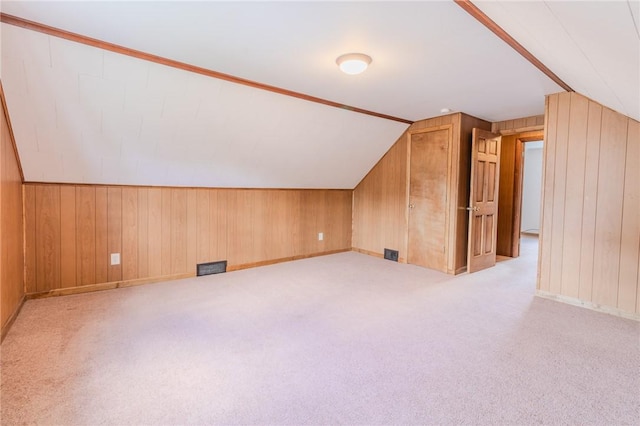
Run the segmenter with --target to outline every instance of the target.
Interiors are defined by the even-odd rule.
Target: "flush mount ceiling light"
[[[372,61],[371,57],[367,55],[360,53],[349,53],[339,56],[336,60],[336,62],[340,68],[344,73],[352,75],[359,74],[366,70],[368,66]]]

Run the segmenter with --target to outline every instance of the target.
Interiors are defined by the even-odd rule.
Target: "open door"
[[[501,136],[474,127],[472,135],[472,151],[470,189],[469,216],[469,223],[467,269],[469,273],[495,266],[496,260],[497,220]]]

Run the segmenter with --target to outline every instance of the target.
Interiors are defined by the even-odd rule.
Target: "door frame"
[[[410,130],[406,131],[406,142],[407,146],[406,153],[406,174],[405,197],[405,224],[404,247],[404,253],[406,253],[406,260],[408,264],[409,256],[409,234],[410,200],[411,160],[411,139],[414,134],[427,133],[443,130],[448,130],[450,134],[447,163],[447,182],[446,193],[448,206],[445,210],[445,227],[447,230],[445,236],[445,256],[447,268],[449,263],[450,239],[449,229],[450,217],[449,205],[451,204],[450,197],[451,187],[452,161],[451,144],[454,128],[454,124],[445,124],[420,129]]]
[[[511,220],[510,238],[511,242],[511,250],[510,257],[519,257],[520,249],[520,233],[522,209],[523,183],[524,160],[523,156],[524,148],[524,143],[535,141],[544,141],[544,129],[542,129],[516,133],[513,184],[513,193],[511,195],[513,202],[513,206]],[[513,135],[513,132],[503,133]]]

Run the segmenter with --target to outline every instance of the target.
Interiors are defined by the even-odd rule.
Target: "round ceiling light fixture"
[[[335,61],[343,72],[350,75],[354,75],[359,74],[365,71],[372,61],[371,57],[365,54],[359,53],[350,53],[339,56]]]

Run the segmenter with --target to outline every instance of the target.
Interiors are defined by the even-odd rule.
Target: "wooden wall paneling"
[[[274,227],[278,226],[279,217],[276,222],[271,224],[267,222],[267,205],[268,201],[271,197],[272,190],[248,190],[251,194],[251,198],[247,207],[251,214],[251,238],[252,246],[250,259],[247,263],[251,263],[266,259],[273,258],[271,251],[276,246],[277,242],[273,240],[274,234]]]
[[[107,258],[108,262],[108,282],[122,281],[122,188],[118,187],[107,187],[108,211],[108,252],[109,254]],[[120,264],[116,265],[111,265],[110,254],[119,253],[121,258]]]
[[[293,229],[295,209],[298,205],[294,203],[295,197],[295,191],[284,191],[274,190],[267,193],[264,216],[265,234],[268,245],[268,249],[263,255],[263,259],[279,259],[294,256],[294,234]]]
[[[1,327],[0,341],[5,337],[23,305],[25,289],[25,240],[23,211],[24,201],[23,178],[22,169],[16,147],[13,133],[2,86],[0,82],[0,183],[0,322]]]
[[[108,282],[109,261],[108,210],[108,195],[106,187],[95,187],[96,237],[96,257],[95,261],[96,269],[96,282],[101,283]]]
[[[77,245],[76,230],[76,187],[70,185],[60,186],[61,230],[61,288],[74,287],[78,285],[77,280],[77,270],[78,270],[76,249]]]
[[[564,222],[562,228],[563,251],[561,272],[562,294],[574,298],[579,297],[580,277],[580,251],[574,248],[582,246],[581,234],[582,228],[586,150],[587,124],[589,102],[587,98],[572,93],[569,116],[568,118],[570,125],[567,144],[568,158],[566,165],[566,188],[564,200]]]
[[[545,120],[545,114],[535,116],[525,117],[517,119],[507,120],[492,123],[491,128],[491,132],[495,133],[504,134],[517,133],[544,128]]]
[[[496,245],[496,254],[503,256],[512,256],[512,240],[513,218],[514,201],[513,197],[514,189],[514,180],[516,157],[516,135],[508,135],[502,137],[501,146],[499,191],[497,224],[498,228],[498,234]]]
[[[76,232],[77,284],[80,285],[96,284],[96,188],[89,186],[77,186],[76,191]]]
[[[37,291],[36,264],[36,200],[35,198],[36,186],[32,185],[24,185],[24,211],[25,253],[25,289],[26,293],[32,293]]]
[[[624,183],[624,171],[627,135],[627,118],[604,107],[602,117],[600,155],[599,159],[595,239],[597,243],[595,247],[593,271],[594,280],[592,297],[595,304],[617,307],[618,289],[615,283],[619,283],[619,267],[621,246],[622,218]]]
[[[550,271],[550,291],[560,295],[562,282],[561,279],[562,275],[563,253],[563,229],[564,225],[567,169],[568,153],[569,120],[569,116],[571,105],[571,93],[558,94],[559,98],[555,154],[555,164],[553,196],[553,214],[551,224],[551,237],[554,239],[551,248]]]
[[[408,204],[406,190],[408,185],[407,176],[407,132],[405,132],[358,185],[353,192],[353,247],[362,251],[382,255],[384,248],[397,249],[401,258],[406,258],[406,241]],[[425,128],[424,121],[419,121],[410,130]]]
[[[163,196],[161,188],[150,188],[148,191],[148,244],[149,276],[154,277],[164,275],[162,264],[164,259],[163,252],[163,246],[165,243],[163,240]],[[170,241],[166,247],[169,247]]]
[[[550,276],[551,251],[552,241],[551,234],[553,214],[554,185],[556,150],[557,123],[559,100],[558,94],[547,97],[546,106],[546,116],[549,117],[545,127],[545,133],[543,149],[543,154],[544,158],[543,165],[543,178],[541,202],[542,206],[541,223],[541,233],[539,237],[539,242],[540,246],[539,253],[540,276],[538,282],[538,289],[544,291],[550,291]]]
[[[582,213],[582,221],[580,255],[579,290],[578,297],[582,300],[592,301],[593,275],[593,264],[595,249],[596,207],[597,203],[598,173],[598,167],[600,152],[600,138],[602,114],[603,108],[595,102],[589,102],[588,109],[585,158],[585,165]]]
[[[60,288],[61,237],[60,232],[60,187],[53,185],[38,185],[36,188],[36,201],[35,205],[36,211],[36,283],[37,291],[46,291]]]
[[[187,189],[187,241],[186,264],[186,270],[183,272],[193,272],[195,275],[197,259],[197,189]]]
[[[210,222],[209,199],[209,193],[213,192],[208,189],[196,189],[196,263],[203,263],[211,261],[210,252]]]
[[[230,255],[229,246],[229,240],[233,237],[229,230],[230,222],[227,215],[236,208],[237,195],[237,190],[212,190],[213,194],[210,198],[211,220],[211,235],[213,246],[211,254],[213,260],[228,260]]]
[[[172,223],[172,188],[161,188],[161,249],[161,275],[167,275],[171,274],[172,268],[172,235],[171,231]]]
[[[624,181],[623,212],[621,250],[619,278],[618,308],[628,312],[640,312],[640,307],[637,303],[639,289],[638,285],[640,241],[640,170],[636,161],[640,158],[640,122],[628,120],[628,125],[626,149],[626,160]]]
[[[253,245],[251,241],[252,233],[251,215],[249,201],[252,196],[251,192],[242,190],[230,190],[227,194],[227,209],[226,213],[228,234],[228,260],[230,265],[238,265],[250,262]]]
[[[122,250],[121,254],[122,272],[122,279],[126,281],[139,278],[138,271],[139,262],[138,261],[138,238],[139,234],[138,223],[138,189],[134,187],[122,187]]]
[[[137,272],[138,278],[146,278],[150,276],[149,269],[149,245],[150,241],[149,226],[149,188],[137,188],[137,194],[138,198],[137,207],[137,228],[138,232],[137,239]]]
[[[175,274],[187,272],[187,190],[182,188],[174,188],[170,190],[171,197],[170,200],[170,211],[169,215],[170,219],[170,258],[169,262],[170,266],[170,274]],[[163,223],[165,213],[163,205]]]

